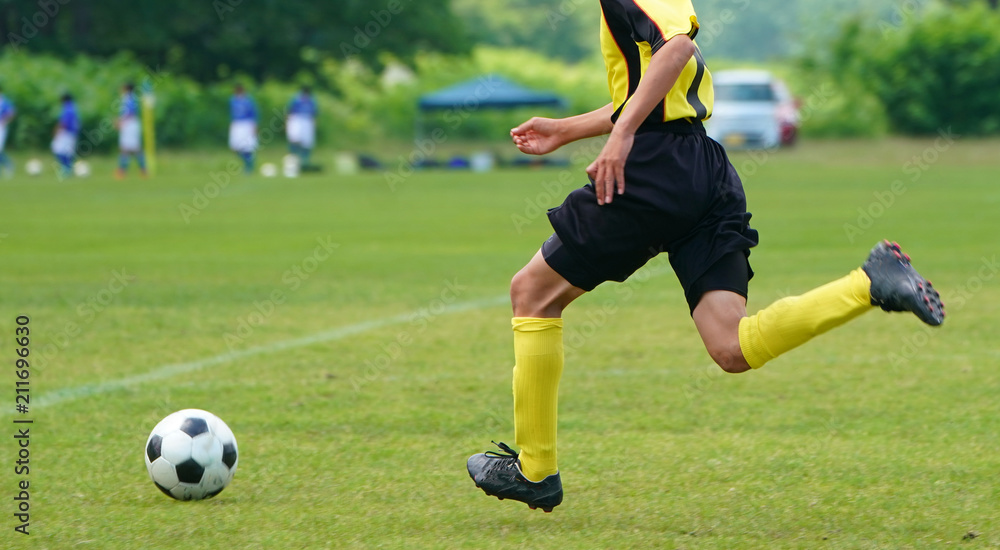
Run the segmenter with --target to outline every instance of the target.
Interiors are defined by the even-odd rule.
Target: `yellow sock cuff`
[[[551,328],[563,328],[563,319],[559,318],[542,318],[520,317],[514,317],[512,320],[512,330],[520,332],[536,332],[545,330]]]
[[[871,305],[871,281],[866,272],[861,268],[857,268],[849,274],[850,281],[850,285],[854,298],[862,305]]]
[[[512,321],[512,327],[515,334],[514,344],[515,348],[515,356],[533,356],[550,354],[558,350],[561,354],[563,320],[559,318],[540,318],[514,317]]]
[[[754,369],[758,369],[776,356],[766,349],[763,339],[759,336],[760,330],[756,325],[758,318],[756,315],[752,317],[745,317],[740,320],[738,333],[741,351],[748,365]]]

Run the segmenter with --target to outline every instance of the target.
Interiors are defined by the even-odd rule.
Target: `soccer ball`
[[[73,170],[74,174],[78,177],[86,177],[90,175],[91,171],[89,163],[81,160],[76,162],[73,166]]]
[[[43,172],[44,166],[42,161],[38,159],[30,159],[25,166],[25,170],[28,175],[33,176],[38,176]]]
[[[273,177],[277,176],[278,170],[276,165],[272,163],[266,163],[261,166],[260,171],[261,175],[265,177]]]
[[[213,497],[221,492],[231,481],[237,468],[238,458],[237,442],[231,430],[220,418],[209,412],[197,409],[187,409],[173,413],[165,418],[154,427],[145,445],[145,461],[149,475],[156,486],[166,495],[179,500],[199,500]]]

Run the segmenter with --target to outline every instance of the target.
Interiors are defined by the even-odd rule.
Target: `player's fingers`
[[[534,117],[516,127],[511,130],[511,135],[523,135],[533,127],[534,121]]]
[[[602,174],[601,178],[604,183],[603,192],[604,200],[604,204],[608,204],[612,202],[615,188],[614,173],[610,166],[605,163],[602,168]]]
[[[616,176],[615,176],[617,184],[617,194],[622,195],[624,192],[625,186],[624,165],[619,163],[616,167]]]
[[[598,201],[602,205],[610,202],[611,191],[614,187],[613,177],[612,172],[609,171],[606,161],[599,159],[595,186],[597,191]]]
[[[593,165],[594,171],[592,178],[595,189],[595,194],[599,205],[603,205],[605,193],[604,189],[605,185],[604,178],[604,171],[599,161],[595,161]]]

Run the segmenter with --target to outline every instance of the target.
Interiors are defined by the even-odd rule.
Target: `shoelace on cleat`
[[[518,453],[502,442],[498,443],[494,441],[490,441],[499,447],[504,453],[502,454],[495,451],[490,450],[485,452],[486,455],[497,458],[518,458]]]
[[[491,441],[501,449],[502,453],[490,450],[484,453],[487,457],[499,459],[488,467],[488,471],[492,472],[494,470],[499,467],[507,469],[514,467],[519,454],[504,443],[499,443]]]

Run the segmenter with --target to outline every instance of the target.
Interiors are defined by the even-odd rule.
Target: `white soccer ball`
[[[90,175],[91,171],[89,163],[81,160],[74,163],[73,168],[74,174],[78,177],[86,177]]]
[[[273,177],[277,176],[278,172],[277,166],[272,163],[266,163],[261,166],[260,171],[261,175],[265,177]]]
[[[38,176],[43,172],[44,166],[42,161],[38,159],[31,159],[27,161],[25,167],[25,171],[28,175],[33,176]]]
[[[236,439],[229,427],[218,417],[206,411],[197,409],[186,409],[171,414],[156,425],[148,438],[145,449],[145,461],[149,475],[156,486],[166,495],[179,500],[199,500],[213,497],[221,492],[232,480],[238,464],[238,451]]]

